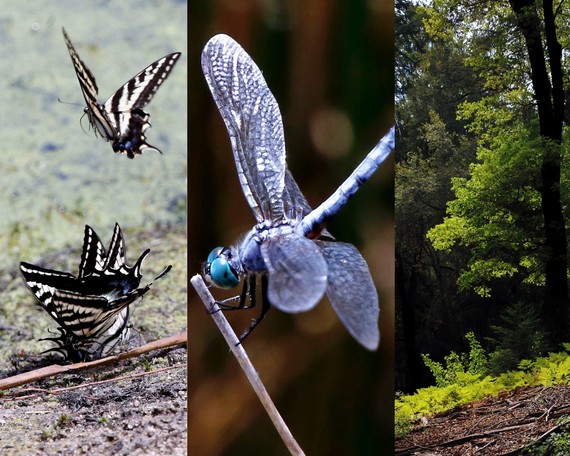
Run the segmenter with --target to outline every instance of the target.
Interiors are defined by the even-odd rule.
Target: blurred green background
[[[313,208],[331,194],[387,130],[393,119],[393,55],[394,51],[393,2],[381,0],[311,0],[303,2],[241,0],[236,2],[198,0],[190,2],[189,104],[189,276],[197,273],[212,247],[232,244],[255,223],[239,186],[227,133],[202,76],[199,53],[210,36],[224,32],[237,40],[258,64],[279,104],[283,115],[289,167]],[[294,316],[272,309],[260,326],[252,333],[244,345],[290,429],[307,454],[346,455],[391,454],[393,446],[394,355],[393,158],[389,159],[328,227],[336,239],[355,244],[367,260],[380,295],[381,311],[381,343],[379,351],[371,354],[357,344],[339,322],[326,299],[312,311]],[[189,298],[190,378],[190,453],[213,455],[279,455],[288,453],[201,302],[191,290]],[[258,309],[226,315],[239,334],[257,314]],[[228,293],[213,289],[216,299],[232,296],[237,290]]]
[[[3,2],[0,15],[0,135],[2,142],[0,161],[0,306],[0,369],[5,370],[8,357],[23,350],[34,355],[53,345],[48,342],[37,343],[38,338],[47,336],[57,325],[37,304],[20,277],[18,262],[25,261],[77,274],[85,224],[91,225],[108,247],[116,221],[122,226],[127,246],[127,260],[131,265],[146,248],[153,250],[142,267],[144,285],[168,264],[174,265],[171,273],[158,283],[135,310],[131,322],[149,340],[183,330],[186,322],[186,302],[187,82],[187,3],[173,0],[152,1],[134,0],[126,2],[61,0],[24,2],[9,0]],[[164,155],[149,151],[133,160],[113,152],[111,145],[96,137],[83,114],[84,100],[62,34],[62,25],[66,29],[78,53],[97,79],[100,103],[104,101],[125,82],[152,62],[170,52],[179,51],[184,53],[170,76],[147,107],[153,127],[147,131],[148,141],[161,149]]]

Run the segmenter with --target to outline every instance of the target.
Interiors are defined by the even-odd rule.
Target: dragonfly
[[[261,283],[261,312],[240,337],[240,344],[262,320],[271,306],[288,313],[305,312],[315,307],[326,294],[337,315],[348,331],[362,346],[372,351],[378,348],[380,337],[378,323],[380,311],[377,292],[366,262],[355,246],[335,240],[326,229],[327,223],[391,153],[394,147],[395,135],[393,126],[342,185],[316,209],[312,210],[287,167],[282,117],[277,103],[257,65],[241,46],[229,36],[221,34],[210,39],[203,49],[201,61],[204,76],[227,129],[240,183],[245,197],[255,216],[256,224],[237,245],[230,247],[217,247],[209,255],[203,269],[203,276],[209,284],[222,288],[234,288],[243,280],[241,296],[218,302],[221,310],[249,308],[256,306],[256,287]],[[230,303],[239,299],[239,305]]]

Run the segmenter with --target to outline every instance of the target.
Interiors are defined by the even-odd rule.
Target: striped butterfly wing
[[[127,293],[138,287],[142,278],[140,271],[140,266],[150,250],[145,251],[139,259],[135,267],[131,268],[126,265],[126,249],[123,235],[120,226],[116,223],[114,229],[113,236],[107,253],[99,238],[93,229],[86,224],[85,229],[84,242],[79,270],[80,290],[83,294],[92,294],[104,296],[108,299],[114,299]]]
[[[109,248],[109,254],[105,260],[104,269],[106,270],[110,269],[116,271],[121,269],[126,263],[126,249],[124,239],[121,228],[117,222],[114,228],[112,239]]]
[[[55,289],[51,298],[51,305],[53,312],[57,314],[61,335],[60,337],[50,339],[60,346],[56,349],[69,359],[83,361],[103,357],[120,344],[128,341],[131,326],[128,321],[130,312],[129,305],[137,299],[138,295],[130,296],[110,303],[106,298],[99,296],[86,295]]]
[[[57,312],[60,325],[78,337],[88,339],[93,339],[105,334],[109,329],[116,326],[116,317],[124,311],[131,304],[143,296],[151,288],[147,286],[141,289],[135,289],[113,301],[102,296],[84,295],[62,290],[53,289],[52,302],[52,308]]]
[[[121,153],[126,153],[129,158],[133,158],[137,154],[141,154],[146,149],[152,149],[162,153],[159,149],[146,142],[145,132],[150,126],[149,119],[150,115],[141,109],[149,103],[158,89],[168,76],[182,53],[177,52],[162,57],[144,69],[128,81],[105,102],[104,108],[108,118],[118,132],[118,137],[113,143],[113,151]]]
[[[64,37],[74,68],[81,89],[86,103],[85,112],[88,116],[89,122],[96,134],[98,133],[107,141],[114,141],[118,136],[118,132],[105,110],[105,107],[97,101],[98,89],[95,78],[89,69],[80,58],[72,44],[64,28],[62,28]]]
[[[62,326],[66,335],[65,344],[61,344],[67,352],[79,352],[74,357],[86,360],[104,357],[118,345],[124,343],[129,339],[131,326],[128,320],[130,313],[130,305],[140,300],[151,287],[152,283],[144,287],[135,289],[117,299],[111,300],[101,296],[83,295],[56,289],[53,298],[53,306],[59,313],[60,319],[65,320],[66,326]]]
[[[144,260],[150,252],[150,249],[145,250],[133,266],[129,267],[126,262],[126,248],[124,238],[120,226],[115,224],[113,235],[108,251],[108,255],[105,260],[104,268],[104,275],[116,290],[121,290],[121,293],[126,294],[138,287],[142,278],[141,268]],[[157,280],[167,274],[170,270],[172,266],[168,266],[153,280]]]
[[[47,313],[57,322],[60,328],[61,336],[49,339],[60,345],[56,350],[63,353],[66,358],[73,360],[81,360],[94,358],[106,354],[118,344],[127,340],[130,328],[128,321],[129,315],[129,305],[141,298],[150,289],[151,283],[143,288],[135,288],[125,294],[120,294],[114,299],[109,296],[84,294],[81,290],[85,287],[82,281],[69,274],[43,268],[22,262],[20,268],[27,286]]]
[[[145,257],[151,252],[147,249],[141,256],[133,268],[126,265],[126,248],[124,238],[120,226],[116,223],[107,254],[101,242],[92,228],[86,225],[83,249],[79,273],[82,294],[93,294],[105,297],[110,300],[114,300],[138,287],[142,278],[140,268]]]
[[[152,287],[153,281],[144,287],[138,288],[142,278],[141,265],[150,250],[144,251],[132,268],[126,265],[126,247],[120,226],[116,223],[107,255],[99,237],[91,227],[85,226],[84,241],[78,278],[71,274],[44,268],[23,262],[19,265],[26,284],[44,309],[59,325],[60,336],[46,339],[54,342],[59,346],[52,350],[58,351],[71,361],[81,361],[104,356],[119,344],[128,340],[131,326],[128,321],[130,312],[129,306],[140,299]],[[170,271],[170,265],[154,279],[160,278]]]
[[[80,280],[70,274],[48,269],[22,262],[20,268],[27,286],[45,310],[64,330],[72,333],[77,336],[89,336],[99,331],[99,325],[113,315],[115,306],[111,306],[108,299],[104,296],[96,295],[89,295],[82,293],[83,286]],[[101,318],[104,313],[106,318]]]
[[[57,344],[57,346],[47,350],[43,353],[54,351],[58,352],[63,355],[65,359],[75,362],[87,361],[100,358],[108,355],[113,349],[119,345],[127,342],[130,338],[130,330],[132,326],[128,321],[130,310],[127,305],[116,317],[114,324],[100,335],[96,337],[79,337],[68,331],[64,331],[61,327],[58,328],[60,335],[56,337],[46,338],[40,340],[48,340]]]
[[[81,279],[91,274],[100,274],[104,272],[106,261],[106,254],[105,249],[100,239],[93,229],[86,224],[84,234],[84,241],[82,251],[78,277]]]
[[[87,105],[85,109],[92,127],[97,134],[97,132],[107,141],[111,141],[113,150],[118,153],[125,153],[130,159],[148,149],[156,150],[161,153],[159,149],[146,142],[145,131],[150,127],[149,116],[142,108],[148,104],[160,86],[169,75],[180,56],[179,52],[166,55],[144,69],[124,84],[102,105],[97,101],[98,89],[94,76],[77,54],[66,32],[62,28],[65,41],[82,91]]]

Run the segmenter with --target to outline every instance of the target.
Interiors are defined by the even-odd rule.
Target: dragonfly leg
[[[236,296],[220,301],[216,302],[219,307],[219,310],[236,310],[249,309],[255,307],[255,293],[256,287],[255,276],[244,279],[244,285],[241,292],[240,296]],[[239,298],[239,302],[238,306],[229,304],[229,303],[237,301]],[[248,294],[250,298],[250,305],[248,306],[246,305]],[[217,311],[210,310],[210,314]]]
[[[221,301],[216,301],[215,303],[219,307],[214,310],[213,309],[213,305],[207,313],[212,314],[220,311],[240,309],[239,305],[235,306],[230,304],[229,303],[237,301],[241,299],[241,297],[239,296],[233,296],[233,297],[225,299]]]
[[[268,280],[266,275],[261,275],[262,294],[261,292],[262,302],[261,311],[259,315],[242,334],[239,339],[239,343],[242,343],[245,339],[262,320],[270,309],[270,304],[267,296]],[[251,307],[255,307],[255,301],[254,294],[252,294],[251,297],[252,304]]]

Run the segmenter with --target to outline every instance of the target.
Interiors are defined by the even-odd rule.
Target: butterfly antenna
[[[83,117],[88,113],[85,110],[84,105],[80,103],[70,102],[64,101],[62,100],[58,97],[57,99],[59,103],[70,105],[77,106],[84,108],[84,110],[83,114],[80,119],[80,125],[82,129],[86,134],[87,132],[82,125],[82,121]],[[95,128],[95,134],[97,134],[97,130]]]
[[[84,118],[87,113],[85,112],[84,112],[80,119],[80,124],[81,128],[84,133],[88,133],[88,130],[86,131],[83,126],[82,123],[83,118]],[[95,128],[95,134],[97,137],[97,131]],[[91,125],[89,122],[89,126],[91,129]]]
[[[59,103],[66,104],[70,105],[83,107],[83,104],[74,102],[68,102],[63,100],[58,97],[57,99]]]

